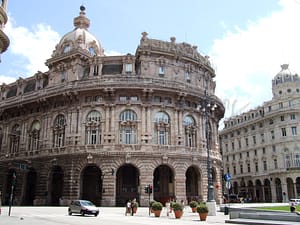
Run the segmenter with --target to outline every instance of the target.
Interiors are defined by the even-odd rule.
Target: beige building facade
[[[188,201],[192,199],[207,200],[208,166],[208,149],[210,154],[211,170],[214,188],[214,198],[218,204],[221,200],[222,161],[218,141],[218,123],[224,114],[224,106],[215,94],[215,73],[207,57],[199,54],[196,47],[186,43],[176,43],[176,39],[172,37],[170,42],[152,39],[144,32],[134,55],[106,56],[100,43],[88,30],[91,21],[86,17],[85,8],[81,6],[79,16],[74,18],[74,29],[63,36],[53,52],[52,57],[45,62],[49,69],[45,72],[38,72],[31,77],[24,79],[20,78],[14,83],[0,85],[0,188],[2,192],[2,202],[8,204],[11,193],[12,180],[16,177],[14,192],[14,202],[18,205],[49,205],[68,204],[71,199],[88,199],[98,205],[113,206],[123,206],[126,200],[136,198],[139,203],[145,206],[149,204],[149,196],[144,191],[144,187],[150,184],[154,189],[150,197],[163,202],[171,198]],[[201,108],[207,99],[218,107],[214,110],[208,112],[208,118]],[[207,140],[205,133],[210,134]]]
[[[286,202],[291,198],[300,198],[300,139],[299,132],[300,110],[300,79],[298,75],[293,73],[289,70],[288,65],[284,64],[281,71],[276,75],[272,81],[272,88],[273,98],[262,105],[254,109],[236,116],[226,119],[224,123],[225,127],[220,133],[220,142],[223,158],[224,172],[231,174],[232,179],[230,193],[238,194],[249,201],[258,202]]]

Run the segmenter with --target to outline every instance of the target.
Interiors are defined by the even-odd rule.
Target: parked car
[[[68,210],[68,214],[71,215],[74,213],[80,214],[84,216],[86,214],[97,216],[99,213],[99,209],[91,202],[87,200],[73,200],[69,206]]]

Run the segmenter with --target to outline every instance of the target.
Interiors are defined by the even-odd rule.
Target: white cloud
[[[274,13],[268,17],[255,21],[249,21],[248,25],[246,29],[241,29],[237,27],[233,30],[226,32],[223,38],[215,41],[209,54],[212,58],[214,64],[217,65],[216,71],[217,75],[216,79],[217,85],[216,93],[224,101],[226,108],[226,117],[231,116],[253,108],[261,104],[265,101],[271,100],[272,96],[271,82],[275,75],[281,70],[280,65],[286,63],[290,64],[290,70],[294,72],[300,73],[300,66],[298,58],[300,47],[299,43],[300,37],[299,23],[300,19],[300,4],[295,1],[282,0],[278,3],[282,6],[282,10]]]
[[[18,56],[22,56],[26,61],[26,65],[22,65],[25,70],[24,72],[26,77],[34,74],[38,71],[45,71],[48,69],[45,65],[46,59],[50,58],[52,53],[55,48],[55,45],[59,42],[60,38],[59,34],[55,31],[48,25],[42,24],[35,25],[32,29],[15,25],[13,18],[9,18],[8,22],[5,28],[5,33],[9,34],[10,42],[9,50],[11,54]]]

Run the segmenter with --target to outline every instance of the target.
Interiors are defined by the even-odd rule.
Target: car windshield
[[[80,203],[84,206],[94,206],[94,204],[88,201],[83,201]]]

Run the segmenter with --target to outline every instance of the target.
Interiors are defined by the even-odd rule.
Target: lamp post
[[[207,161],[207,189],[207,201],[209,209],[209,215],[216,215],[216,203],[214,199],[214,190],[212,173],[211,152],[210,148],[211,146],[210,139],[211,141],[211,128],[209,122],[209,118],[211,113],[215,110],[216,106],[217,105],[213,103],[209,97],[207,93],[207,90],[205,90],[204,106],[203,108],[205,119],[205,137],[206,141]]]

